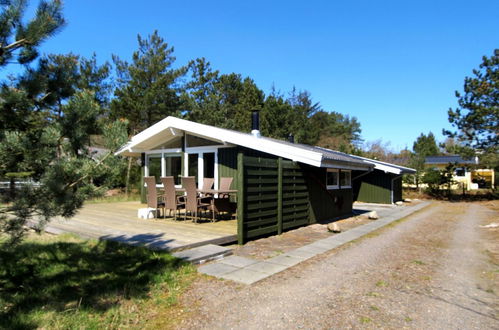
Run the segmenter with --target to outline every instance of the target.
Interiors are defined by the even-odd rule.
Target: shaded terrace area
[[[52,220],[46,228],[47,232],[57,234],[67,232],[74,233],[85,238],[114,240],[134,245],[142,245],[157,249],[173,251],[208,244],[223,244],[235,242],[237,238],[237,220],[222,220],[215,222],[203,221],[196,224],[187,218],[187,221],[181,220],[175,222],[172,218],[142,219],[137,218],[137,210],[147,206],[138,202],[118,202],[116,203],[103,203],[87,204],[80,210],[76,216],[68,220],[60,218]]]

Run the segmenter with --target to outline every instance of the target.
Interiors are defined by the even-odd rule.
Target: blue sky
[[[453,91],[462,89],[464,77],[471,75],[472,69],[477,68],[483,55],[490,56],[495,48],[499,48],[499,1],[270,1],[127,1],[66,0],[64,13],[68,24],[62,32],[44,44],[42,53],[63,53],[72,52],[86,56],[96,53],[99,61],[110,60],[113,53],[127,60],[137,47],[136,34],[146,35],[157,29],[170,45],[174,46],[178,65],[186,64],[191,58],[204,57],[211,62],[213,68],[225,73],[235,72],[252,78],[267,94],[273,84],[281,92],[288,92],[295,86],[309,91],[325,110],[335,111],[357,117],[361,123],[363,140],[370,141],[380,139],[391,144],[393,150],[410,147],[420,133],[432,131],[440,141],[444,139],[441,134],[442,128],[448,128],[447,109],[458,105]]]

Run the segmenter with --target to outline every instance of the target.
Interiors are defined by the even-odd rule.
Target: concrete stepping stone
[[[239,256],[232,255],[228,257],[221,260],[220,259],[220,263],[221,263],[232,266],[242,268],[256,263],[259,261],[251,259]]]
[[[205,265],[201,266],[198,268],[198,272],[208,275],[218,277],[220,277],[225,274],[241,269],[241,268],[234,266],[229,265],[222,263],[212,263]]]
[[[201,264],[208,261],[219,259],[232,254],[232,250],[228,248],[212,244],[208,244],[194,248],[173,253],[172,255],[176,257],[184,260],[191,263],[196,264]]]
[[[241,269],[222,275],[221,278],[226,279],[245,284],[252,284],[265,278],[269,277],[271,275],[260,272],[250,270],[245,268],[241,268]]]
[[[288,266],[283,265],[270,262],[266,261],[261,261],[245,267],[245,269],[258,272],[264,273],[270,275],[272,275],[284,270],[288,268]]]

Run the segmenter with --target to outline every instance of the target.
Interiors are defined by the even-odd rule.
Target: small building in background
[[[481,188],[492,188],[495,184],[495,174],[493,169],[488,169],[480,168],[478,155],[469,159],[465,159],[458,155],[446,155],[444,156],[430,156],[425,158],[425,168],[432,168],[440,170],[444,170],[449,164],[453,164],[456,168],[454,172],[453,179],[455,183],[452,187],[455,189],[460,189],[473,190]]]

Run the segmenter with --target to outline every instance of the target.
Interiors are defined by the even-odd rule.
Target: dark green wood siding
[[[255,157],[243,155],[242,149],[239,158],[239,165],[238,186],[243,187],[238,197],[238,217],[240,230],[238,234],[240,243],[263,236],[279,234],[285,231],[305,225],[309,223],[309,199],[308,190],[302,169],[298,163],[278,158]]]
[[[243,227],[243,236],[240,240],[243,242],[262,236],[270,235],[278,233],[278,206],[279,202],[278,187],[278,162],[272,159],[243,156],[243,197],[244,209],[242,213],[243,219],[242,223]]]
[[[305,179],[305,174],[298,163],[287,160],[282,160],[282,177],[281,181],[282,187],[282,199],[281,203],[282,207],[282,231],[284,231],[306,225],[310,223],[309,212],[310,202],[308,190]]]
[[[232,177],[233,179],[231,186],[231,189],[239,189],[237,177],[238,170],[237,169],[237,160],[238,148],[219,148],[218,151],[219,177]],[[234,198],[232,195],[231,198],[234,202]]]
[[[353,180],[354,196],[354,200],[357,201],[373,203],[390,204],[397,201],[402,200],[402,180],[399,176],[378,170],[375,170],[368,174],[361,176],[357,179]],[[363,173],[361,172],[356,172],[351,176],[354,177]],[[392,191],[394,200],[392,202]],[[393,188],[392,185],[392,179],[393,181]]]
[[[351,213],[353,200],[352,189],[340,189],[328,190],[326,187],[326,169],[302,165],[304,173],[306,173],[306,180],[309,194],[310,204],[310,222],[312,223],[326,221]]]

